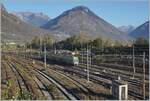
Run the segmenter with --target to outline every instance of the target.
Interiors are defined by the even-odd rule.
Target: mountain
[[[91,11],[91,10],[84,6],[78,6],[74,8],[73,8],[70,10],[64,12],[59,16],[54,19],[50,20],[48,23],[40,27],[60,34],[64,34],[71,35],[69,36],[75,35],[81,32],[87,33],[92,37],[103,36],[101,37],[111,38],[117,40],[127,40],[128,38],[128,36],[123,32],[119,30],[115,27],[101,18],[99,17]]]
[[[128,34],[134,30],[136,28],[134,26],[130,25],[126,26],[122,26],[118,27],[119,30],[124,32]]]
[[[23,21],[29,23],[30,24],[38,27],[43,25],[47,23],[50,19],[47,15],[44,15],[44,14],[40,12],[40,13],[26,12],[12,12],[12,14],[13,14],[19,18]]]
[[[129,34],[130,36],[134,38],[143,37],[147,39],[149,38],[149,21],[146,22],[138,27]]]
[[[17,42],[22,42],[31,40],[33,37],[41,34],[43,35],[48,34],[50,34],[50,32],[42,29],[40,28],[38,28],[24,22],[17,17],[12,14],[8,13],[3,5],[1,3],[1,11],[0,9],[1,17],[1,32],[2,42],[10,41]]]

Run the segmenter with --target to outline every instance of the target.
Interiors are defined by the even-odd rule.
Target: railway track
[[[1,94],[1,99],[6,99],[4,98],[8,99],[11,99],[16,98],[17,94],[16,96],[17,92],[19,92],[20,88],[19,90],[19,85],[17,81],[17,79],[15,75],[11,69],[11,67],[6,63],[8,62],[4,61],[2,63],[2,67],[3,71],[2,69],[3,73],[2,71],[2,77],[3,77],[5,78],[2,78],[1,85],[1,92],[2,96]],[[5,92],[9,92],[9,96],[7,93]]]
[[[141,83],[139,80],[132,80],[128,78],[130,77],[123,75],[121,75],[122,79],[129,82],[129,94],[136,97],[140,99],[142,99],[141,95],[139,94],[137,94],[137,90],[135,89],[140,89],[136,87],[139,87]],[[106,78],[107,79],[109,80],[116,79],[117,79],[117,75],[115,78],[111,73],[107,73],[104,75],[97,75],[102,78],[101,79],[97,77],[95,77],[95,75],[93,71],[92,69],[92,72],[89,72],[92,74],[90,78],[92,79],[90,80],[95,79],[93,80],[104,82],[104,83],[101,84],[107,87],[111,86],[111,81],[109,82],[106,81],[105,83]],[[80,70],[70,70],[70,67],[66,67],[60,66],[58,67],[62,69],[63,68],[63,71],[67,72],[65,71],[71,72],[75,74],[77,74],[81,75],[82,73],[82,77],[86,76],[86,72],[85,74],[84,71],[81,69],[81,71],[78,67],[71,67],[74,69],[78,69]],[[64,69],[65,68],[69,69],[68,70]],[[105,80],[103,79],[104,77],[105,79]],[[97,69],[99,69],[98,67]],[[81,72],[82,70],[83,72]],[[140,92],[139,90],[138,92]]]
[[[17,79],[21,92],[26,92],[26,91],[31,93],[32,95],[31,94],[32,98],[30,99],[41,99],[45,98],[44,95],[45,96],[49,98],[52,99],[50,98],[51,96],[47,94],[46,94],[44,90],[37,89],[37,87],[41,86],[45,85],[43,84],[39,81],[38,82],[37,78],[31,77],[33,79],[28,80],[29,81],[33,80],[32,81],[34,85],[34,88],[33,85],[29,85],[32,83],[26,82],[27,80],[27,78],[25,80],[25,75],[23,75],[19,72],[22,72],[20,70],[16,68],[16,64],[18,64],[16,62],[12,60],[11,63],[9,60],[8,63],[10,66],[15,75],[16,75]],[[43,92],[44,96],[42,96],[41,95]],[[36,94],[34,93],[37,92]]]
[[[71,73],[74,75],[79,75],[86,79],[87,74],[86,71],[83,70],[83,69],[71,67],[68,67],[64,66],[66,67],[63,66],[57,65],[53,68],[60,70],[64,72]],[[93,75],[90,75],[90,80],[94,82],[98,81],[96,82],[103,85],[109,85],[110,87],[111,81],[110,80],[103,78]]]
[[[42,74],[42,72],[37,71],[39,70],[30,69],[33,67],[25,65],[26,64],[30,65],[27,63],[25,62],[27,61],[22,61],[22,60],[18,62],[19,61],[15,60],[13,61],[16,62],[19,64],[20,64],[29,71],[29,70],[33,72],[31,73],[34,73],[34,77],[35,76],[37,77],[32,79],[34,79],[34,82],[35,80],[38,86],[41,90],[41,91],[48,100],[51,100],[55,97],[51,95],[53,94],[49,92],[47,88],[47,82],[49,84],[51,82],[55,84],[54,82],[56,81],[51,81],[52,79],[50,81],[50,77],[46,77],[46,74]],[[61,91],[58,92],[62,94],[61,96],[64,94],[64,96],[65,98],[62,97],[61,98],[66,99],[73,99],[73,97],[72,97],[68,94],[65,92],[64,88],[57,87],[59,88],[57,89]],[[55,93],[54,95],[56,95]]]
[[[60,68],[56,68],[58,69],[68,73],[73,73],[77,75],[82,75],[83,78],[86,78],[86,71],[82,70],[82,73],[81,70],[72,70],[70,69],[71,67],[66,68],[68,67],[58,66]],[[111,80],[104,81],[106,80],[102,79],[98,79],[101,78],[94,75],[91,73],[90,78],[90,80],[94,82],[99,83],[104,86],[107,87],[109,87],[110,89],[111,84]],[[129,88],[129,95],[133,96],[139,99],[142,99],[142,96],[138,93],[133,91],[137,88],[134,89],[132,88],[133,89]],[[98,81],[100,82],[97,82]],[[108,81],[110,82],[107,82]]]
[[[76,80],[72,78],[71,77],[66,75],[67,74],[60,72],[52,70],[54,71],[51,70],[53,69],[49,70],[55,74],[59,75],[60,76],[64,77],[70,81],[68,82],[72,82],[73,84],[74,85],[78,87],[76,88],[80,88],[81,92],[85,93],[83,94],[87,96],[87,94],[91,93],[92,96],[92,92],[86,87],[80,83]],[[24,63],[28,64],[27,63],[27,62],[24,61]],[[39,67],[39,65],[38,65],[34,67]],[[81,97],[77,97],[78,99]],[[53,77],[56,78],[57,80],[57,77]],[[49,69],[48,67],[47,70]],[[42,66],[42,68],[43,68],[43,67]],[[65,79],[64,78],[64,80],[65,80]]]
[[[88,93],[89,91],[89,89],[76,80],[73,78],[69,76],[62,72],[58,71],[56,72],[55,70],[55,74],[56,73],[67,78],[67,79],[71,81],[77,86],[83,90],[83,92]]]
[[[71,94],[58,82],[54,79],[49,76],[45,73],[39,70],[35,69],[35,71],[42,75],[42,76],[46,78],[57,86],[69,100],[76,100],[78,99]]]
[[[95,74],[102,77],[103,77],[107,79],[114,80],[112,79],[117,79],[118,76],[120,76],[122,80],[129,82],[128,83],[137,87],[139,87],[139,84],[140,86],[143,82],[139,79],[132,79],[131,76],[123,74],[121,74],[115,71],[115,72],[111,70],[106,67],[104,67],[98,66],[100,67],[96,66],[92,65],[92,66],[89,70],[94,73],[91,74],[97,73],[99,74]],[[87,68],[83,66],[82,66],[81,68]],[[106,72],[103,72],[103,70],[106,70]],[[80,66],[79,67],[80,69]]]
[[[46,92],[46,88],[43,82],[40,82],[42,81],[37,78],[39,77],[34,77],[36,78],[33,78],[38,85],[39,88],[43,94],[46,98],[46,99],[51,100],[52,100],[52,98],[51,94],[47,91]]]
[[[133,76],[133,72],[130,72],[134,70],[131,70],[130,71],[122,70],[121,69],[122,68],[127,68],[125,67],[124,67],[122,65],[118,65],[116,66],[122,66],[120,69],[114,69],[116,68],[112,67],[114,68],[109,67],[112,66],[108,64],[106,65],[98,65],[92,64],[92,67],[98,69],[104,69],[114,73],[126,76],[131,77]],[[136,73],[135,77],[138,78],[142,77],[141,76],[141,73]],[[84,63],[80,63],[80,66],[86,66],[86,64]],[[149,78],[149,76],[146,76],[147,81]],[[115,66],[116,65],[112,65],[114,66]],[[108,66],[107,67],[107,65],[108,65]],[[132,69],[133,69],[133,68],[132,67]]]
[[[76,81],[76,80],[74,80],[70,76],[65,75],[65,73],[73,74],[73,75],[77,75],[80,76],[86,79],[86,75],[88,74],[86,73],[87,71],[85,71],[86,68],[85,69],[82,69],[81,67],[74,67],[74,66],[70,66],[69,68],[68,66],[61,66],[61,65],[56,65],[54,66],[54,70],[59,70],[59,71],[62,71],[62,72],[59,72],[57,71],[55,73],[59,75],[66,77],[67,79],[74,83],[75,85],[78,85],[78,87],[82,89],[82,91],[84,91],[84,92],[88,92],[88,89],[86,89],[86,87],[83,86],[83,85]],[[107,88],[110,88],[112,79],[116,79],[116,77],[115,74],[111,74],[111,72],[110,73],[105,73],[105,74],[101,72],[100,68],[90,68],[90,79],[91,81],[101,84],[101,85],[106,86]],[[54,79],[53,77],[50,77],[50,75],[47,74],[46,72],[44,72],[37,69],[34,70],[37,72],[37,74],[40,74],[43,78],[45,78],[50,81],[49,81],[54,83],[55,80],[55,83],[58,83],[60,85],[58,88],[60,89],[59,87],[61,87],[62,86],[61,83],[58,82],[57,80]],[[132,87],[134,87],[137,86],[138,88],[139,84],[140,84],[140,81],[139,80],[134,80],[134,81],[128,78],[129,76],[126,76],[126,75],[121,75],[123,80],[124,79],[125,81],[128,81]],[[129,95],[133,96],[139,99],[142,99],[141,95],[138,92],[134,92],[134,89],[129,88]],[[70,94],[70,92],[69,93],[70,95],[66,95],[67,94],[66,92],[68,92],[67,89],[65,93],[63,92],[63,94],[67,96],[67,97],[70,100],[73,99],[72,97],[74,97],[74,99],[79,99],[75,97],[74,95]],[[95,72],[97,72],[98,71],[100,74],[96,74]],[[69,97],[69,96],[72,95],[72,97]],[[22,61],[22,62],[25,62],[25,61]],[[51,80],[54,80],[54,81],[51,81]],[[64,72],[63,74],[62,72]],[[50,78],[52,78],[50,79]],[[23,64],[23,63],[22,64]],[[104,68],[103,68],[104,69]],[[106,68],[105,69],[106,69]],[[58,86],[58,85],[57,85]],[[64,88],[65,89],[65,88]],[[135,88],[136,89],[136,88]],[[62,91],[62,90],[61,90]],[[135,90],[136,91],[136,90]]]
[[[16,75],[18,84],[19,84],[19,89],[20,87],[21,92],[26,91],[30,90],[27,88],[27,84],[26,84],[24,79],[22,75],[18,72],[19,71],[15,69],[17,68],[13,65],[15,64],[9,63],[8,64],[11,68],[15,75]]]
[[[75,83],[75,85],[79,86],[79,88],[83,90],[83,92],[86,92],[92,95],[93,94],[93,91],[89,90],[89,88],[86,87],[86,86],[80,83],[78,80],[76,80],[75,79],[71,77],[71,75],[68,76],[66,73],[66,71],[64,72],[64,70],[61,69],[61,68],[63,68],[63,66],[56,65],[55,66],[53,65],[49,67],[49,68],[47,67],[47,71],[48,69],[52,69],[55,70],[53,71],[53,74],[58,74],[65,77],[74,83]],[[102,82],[103,80],[100,81],[97,81],[98,83],[100,83],[106,87],[105,83]],[[38,64],[39,67],[40,65],[43,66],[43,64],[39,63],[36,61],[36,64]],[[84,74],[84,76],[82,75],[81,76],[86,79],[85,77],[86,77],[86,74],[85,73],[83,73]],[[70,74],[71,73],[71,71],[68,71],[69,73],[68,74]],[[95,82],[96,79],[93,80],[91,80]],[[57,68],[57,71],[56,70],[55,67]],[[73,72],[75,75],[76,73]],[[60,68],[61,70],[59,70]],[[54,71],[56,71],[55,73]],[[61,71],[60,73],[59,71]],[[101,78],[102,80],[103,78]],[[42,67],[42,68],[44,68]],[[52,72],[52,71],[51,71]],[[82,74],[82,73],[81,73]],[[107,86],[108,87],[108,86]],[[110,91],[109,92],[110,92]]]
[[[82,93],[83,91],[86,95],[87,94],[87,90],[84,86],[83,88],[83,85],[81,85],[74,82],[76,81],[72,81],[74,80],[62,74],[55,72],[57,74],[65,77],[71,81],[68,82],[73,82],[74,84],[75,85],[79,87],[80,89],[81,91],[82,89]],[[22,61],[27,64],[29,64],[25,61]],[[75,97],[79,99],[77,96]],[[37,67],[38,67],[38,66],[37,65]]]
[[[4,67],[5,63],[3,60],[1,63],[1,83],[2,85],[6,85],[6,77],[7,79],[6,74],[7,76],[5,65]]]

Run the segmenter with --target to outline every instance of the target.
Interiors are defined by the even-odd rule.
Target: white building
[[[112,82],[112,95],[113,95],[115,99],[120,100],[128,100],[128,86],[127,82],[120,80],[116,80]]]

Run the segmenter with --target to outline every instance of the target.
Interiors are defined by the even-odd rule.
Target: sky
[[[47,15],[51,18],[54,18],[58,16],[65,11],[77,6],[81,6],[82,5],[87,7],[100,17],[102,18],[113,25],[117,27],[124,25],[126,26],[129,25],[138,26],[142,24],[147,21],[148,21],[148,11],[149,13],[148,8],[148,0],[0,0],[4,5],[8,12],[12,12],[16,11],[18,12],[22,11],[37,12],[41,12]]]

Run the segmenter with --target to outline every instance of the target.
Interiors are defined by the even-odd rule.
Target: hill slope
[[[149,21],[146,22],[138,27],[133,31],[129,34],[130,36],[134,38],[143,37],[147,39],[149,38]]]
[[[134,26],[130,25],[126,26],[122,26],[118,27],[119,30],[124,32],[128,34],[134,30],[136,28]]]
[[[67,11],[66,11],[59,16],[54,19],[50,20],[48,23],[41,27],[61,34],[63,34],[74,35],[79,33],[82,32],[88,33],[91,37],[95,37],[100,36],[108,38],[110,38],[118,40],[127,40],[128,38],[125,33],[119,30],[112,25],[107,22],[101,18],[99,17],[86,7],[82,6],[79,6]]]
[[[49,32],[45,30],[31,26],[31,25],[24,22],[17,17],[7,12],[3,5],[1,5],[1,12],[0,10],[1,16],[1,28],[2,34],[1,32],[2,37],[2,41],[9,41],[22,42],[30,40],[35,36],[39,35],[40,34],[44,35],[45,34],[49,34]]]
[[[11,13],[13,14],[19,18],[23,21],[30,24],[38,27],[43,25],[47,23],[50,19],[48,16],[43,14],[44,13],[40,13],[26,12],[15,12]]]

